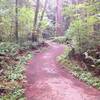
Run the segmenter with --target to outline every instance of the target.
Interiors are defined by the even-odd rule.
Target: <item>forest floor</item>
[[[26,70],[27,83],[26,84],[25,94],[27,98],[27,100],[100,100],[100,91],[99,91],[94,88],[87,85],[83,82],[75,78],[69,71],[64,69],[64,67],[60,64],[59,63],[56,58],[64,52],[64,46],[59,44],[54,43],[50,43],[50,47],[49,45],[46,50],[38,54],[29,62],[27,67]]]

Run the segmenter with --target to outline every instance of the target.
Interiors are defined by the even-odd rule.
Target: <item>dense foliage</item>
[[[68,47],[66,51],[62,57],[61,55],[60,61],[64,62],[62,63],[69,66],[68,67],[71,71],[71,73],[80,79],[91,85],[96,87],[96,88],[100,89],[100,55],[100,1],[98,0],[54,0],[56,1],[56,5],[52,5],[52,0],[0,0],[0,100],[24,100],[24,91],[23,87],[24,75],[23,76],[24,70],[24,66],[26,63],[31,57],[31,50],[37,50],[40,49],[45,46],[47,47],[47,44],[43,41],[46,39],[50,39],[54,42],[61,43],[65,45]],[[84,67],[76,63],[77,61],[84,65],[85,68],[79,68],[81,67],[79,66]],[[34,53],[35,55],[35,51],[33,51]],[[62,36],[59,35],[64,35]]]
[[[82,3],[75,2],[77,3],[74,4],[67,4],[64,8],[64,16],[68,18],[69,18],[70,22],[70,23],[67,30],[66,31],[66,37],[70,38],[72,39],[74,43],[73,44],[77,50],[78,50],[82,52],[86,51],[87,49],[94,48],[100,44],[100,17],[99,18],[100,10],[100,6],[99,8],[100,3],[96,0],[87,0]]]
[[[19,99],[19,100],[23,98],[24,100],[24,94],[23,83],[25,80],[25,76],[23,75],[25,67],[24,67],[28,59],[29,60],[31,57],[31,53],[27,52],[29,51],[20,52],[19,49],[20,51],[20,46],[13,43],[9,43],[3,42],[5,43],[0,43],[0,100],[14,100]],[[26,57],[22,56],[23,52],[25,56],[26,54]]]
[[[3,41],[9,41],[7,40],[11,41],[15,39],[15,27],[16,29],[15,24],[16,19],[15,8],[15,1],[13,0],[1,0],[0,3],[0,40]],[[20,4],[18,7],[18,30],[19,36],[22,40],[22,38],[26,38],[28,33],[31,32],[33,24],[33,20],[34,14],[33,9],[31,7],[27,7],[23,6]],[[27,1],[26,4],[28,3]]]
[[[64,56],[63,54],[60,58],[60,61],[68,67],[71,72],[71,73],[77,77],[81,80],[85,81],[88,84],[96,87],[96,88],[100,89],[100,52],[100,6],[99,8],[100,2],[97,0],[83,0],[83,2],[75,2],[68,2],[69,0],[66,1],[63,8],[63,15],[65,20],[66,18],[66,30],[65,35],[62,39],[62,37],[55,38],[54,41],[61,43],[67,44],[67,48],[68,47],[65,51]]]

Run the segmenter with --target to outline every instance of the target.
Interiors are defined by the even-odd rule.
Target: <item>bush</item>
[[[27,60],[28,60],[32,57],[31,54],[32,53],[26,53],[25,56],[21,56],[19,53],[20,46],[18,44],[10,43],[2,42],[4,43],[0,43],[0,100],[18,100],[16,99],[21,100],[19,99],[24,100],[24,92],[22,84],[24,82],[25,76],[23,75],[24,69],[24,65],[26,64]]]
[[[60,37],[55,37],[51,40],[54,42],[60,43],[63,44],[65,43],[66,45],[68,41],[69,42],[72,41],[64,36],[58,36]]]

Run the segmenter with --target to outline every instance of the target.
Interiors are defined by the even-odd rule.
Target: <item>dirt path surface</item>
[[[57,62],[56,57],[63,53],[64,49],[65,48],[61,45],[55,44],[56,43],[51,43],[51,44],[47,49],[47,50],[39,54],[37,54],[37,56],[33,58],[31,62],[29,64],[26,70],[27,82],[28,80],[26,87],[25,93],[27,98],[27,100],[100,100],[100,91],[98,91],[93,88],[91,88],[82,82],[81,82],[75,78],[67,71],[63,69],[61,65]]]

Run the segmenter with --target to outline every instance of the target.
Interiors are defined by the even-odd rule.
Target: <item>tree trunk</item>
[[[34,20],[33,27],[32,40],[33,42],[38,40],[37,39],[38,34],[36,28],[37,30],[37,22],[39,10],[39,6],[40,0],[37,0],[36,5],[35,15]]]
[[[63,0],[56,0],[56,5],[57,3],[56,8],[56,33],[60,35],[63,35],[63,23],[62,25],[63,19],[62,12],[63,4]]]
[[[18,42],[18,0],[16,0],[16,4],[15,11],[16,15],[15,20],[15,34],[17,44]]]
[[[40,20],[38,27],[39,29],[41,27],[41,23],[43,19],[44,15],[47,5],[48,0],[45,0],[45,2],[43,10],[41,15]]]

